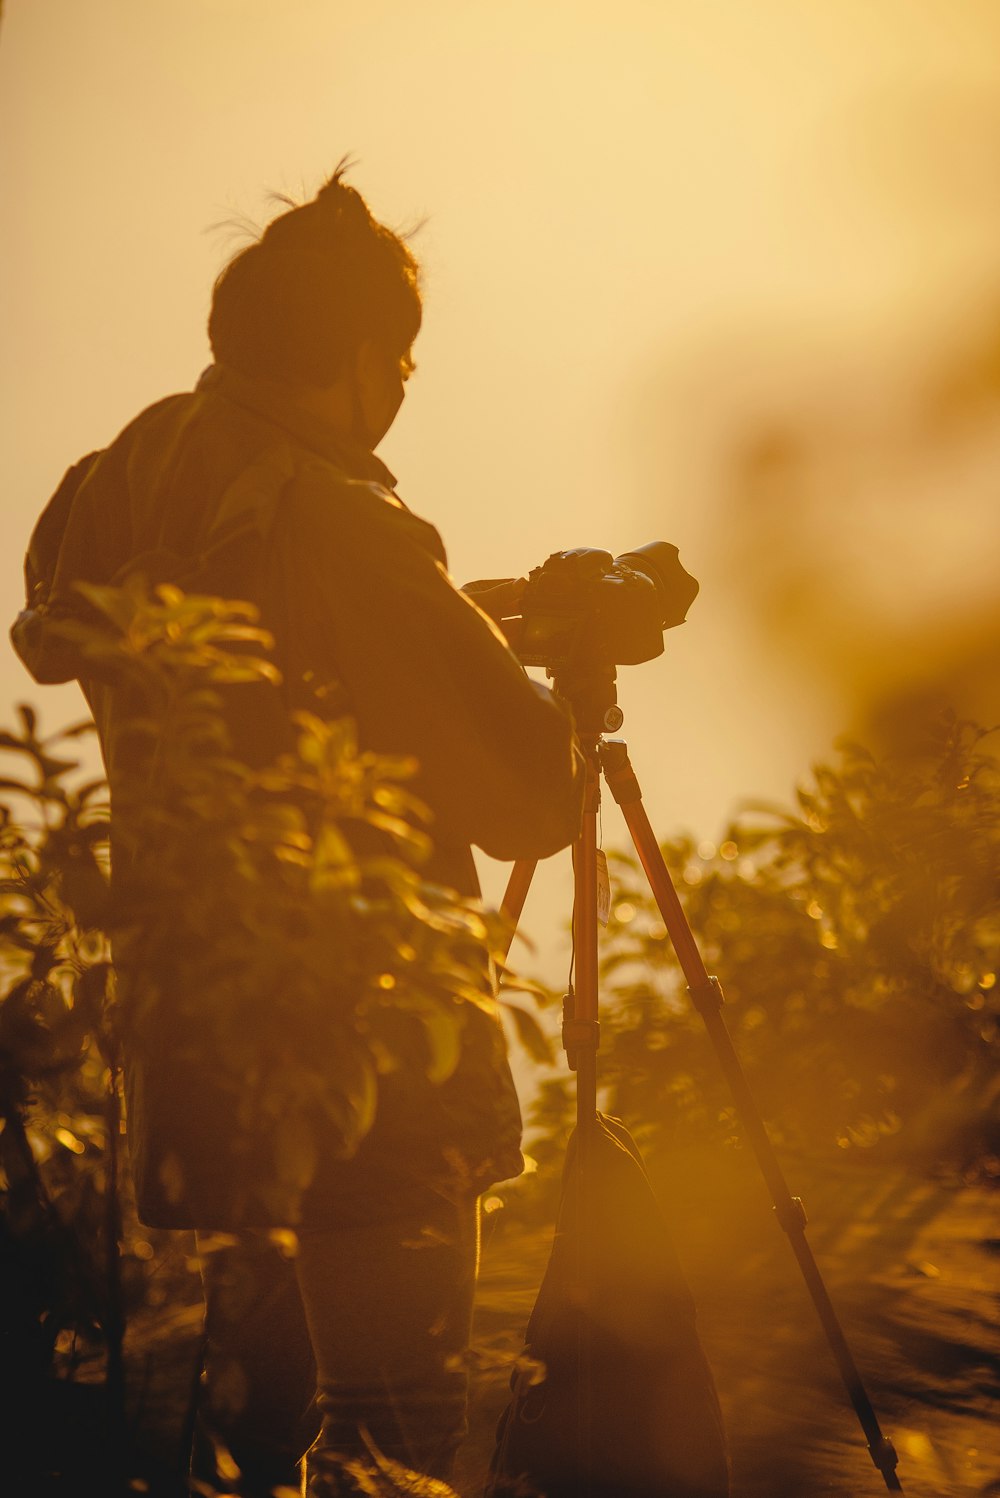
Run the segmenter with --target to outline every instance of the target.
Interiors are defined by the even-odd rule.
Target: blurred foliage
[[[809,1151],[873,1150],[972,1175],[1000,1176],[1000,998],[996,985],[1000,940],[1000,772],[985,731],[949,716],[906,753],[878,762],[860,745],[842,742],[835,763],[818,765],[793,810],[749,805],[717,848],[683,836],[664,844],[662,850],[709,971],[719,975],[727,1001],[723,1012],[756,1099],[774,1140]],[[739,1139],[733,1103],[651,896],[633,855],[612,854],[613,912],[603,956],[602,1045],[598,1060],[604,1106],[627,1121],[649,1148],[687,1138]],[[540,1098],[535,1124],[549,1134],[565,1120],[564,1090],[554,1083]]]
[[[116,794],[112,880],[106,782],[81,782],[77,741],[91,723],[43,739],[31,708],[21,707],[19,729],[0,734],[0,747],[16,768],[0,782],[0,1145],[5,1361],[23,1371],[73,1373],[89,1348],[111,1347],[126,1313],[140,1303],[162,1258],[161,1235],[119,1222],[114,1183],[119,1114],[118,1051],[123,1027],[143,1024],[165,997],[174,1008],[170,1023],[190,1028],[235,1111],[274,1152],[256,1171],[270,1212],[289,1223],[317,1165],[316,1121],[347,1156],[373,1124],[377,1077],[404,1063],[440,1082],[454,1070],[470,1006],[489,1003],[484,987],[495,931],[480,905],[426,881],[419,872],[429,846],[425,812],[405,787],[413,765],[359,751],[350,723],[299,715],[295,747],[256,769],[235,758],[228,715],[244,693],[254,712],[283,713],[267,637],[243,604],[132,585],[122,589],[86,588],[89,616],[61,626],[65,642],[81,656],[83,674],[114,683],[131,710],[115,730],[111,753],[132,767]]]
[[[107,940],[94,923],[95,891],[106,891],[108,820],[102,781],[66,788],[66,778],[76,767],[74,740],[91,725],[82,725],[53,740],[40,740],[33,711],[20,708],[20,732],[0,732],[0,746],[22,761],[21,775],[0,780],[7,804],[0,806],[0,1158],[4,1206],[0,1227],[5,1358],[17,1363],[21,1386],[28,1389],[56,1360],[72,1371],[109,1320],[107,1264],[103,1250],[110,1139],[116,1101],[109,1087],[110,1041],[104,1018],[110,979]],[[70,902],[79,895],[79,918]]]
[[[422,1062],[431,1080],[444,1080],[455,1067],[468,1004],[482,1004],[489,928],[481,906],[422,880],[419,867],[429,848],[425,813],[405,787],[414,765],[357,750],[351,723],[298,714],[296,747],[258,770],[234,758],[227,716],[237,691],[249,693],[255,717],[283,711],[271,698],[276,671],[264,653],[271,641],[254,625],[249,607],[160,588],[152,601],[137,591],[87,588],[87,598],[111,625],[104,633],[76,625],[92,668],[131,692],[133,708],[111,750],[132,766],[115,801],[115,867],[129,875],[107,913],[121,985],[129,991],[125,1023],[141,1028],[154,1014],[168,984],[171,1025],[186,1026],[218,1088],[230,1092],[234,1119],[273,1150],[261,1164],[259,1190],[272,1217],[289,1223],[317,1165],[316,1124],[349,1155],[372,1125],[378,1074]]]

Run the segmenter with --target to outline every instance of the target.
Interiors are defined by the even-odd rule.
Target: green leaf
[[[10,778],[0,778],[0,789],[14,791],[20,794],[30,795],[34,794],[34,788],[21,781]]]
[[[518,1041],[522,1045],[532,1061],[540,1065],[551,1065],[555,1059],[553,1042],[540,1025],[536,1017],[523,1007],[503,1002],[503,1011],[510,1019],[513,1024]]]
[[[420,1017],[429,1050],[429,1061],[425,1073],[432,1083],[439,1085],[453,1074],[461,1056],[461,1033],[464,1017],[460,1008],[456,1006],[450,1011],[439,1005],[430,1004],[421,1007]]]

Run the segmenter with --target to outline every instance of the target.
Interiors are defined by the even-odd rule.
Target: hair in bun
[[[349,222],[353,219],[359,225],[370,225],[372,221],[370,212],[361,194],[342,179],[346,166],[342,164],[321,188],[313,201],[314,208],[324,214]]]
[[[420,328],[421,310],[417,262],[403,239],[373,218],[362,194],[342,180],[347,164],[343,162],[309,203],[291,206],[267,227],[261,238],[238,253],[223,270],[214,286],[208,333],[215,358],[247,375],[298,385],[328,386],[336,380],[346,361],[365,338],[373,338],[394,355],[405,355]]]

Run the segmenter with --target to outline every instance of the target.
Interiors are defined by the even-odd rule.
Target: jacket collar
[[[336,432],[317,417],[300,407],[287,387],[277,382],[250,378],[225,365],[213,364],[204,371],[197,384],[198,391],[211,391],[277,425],[305,446],[316,452],[349,476],[371,480],[391,491],[395,490],[396,478],[382,461],[372,453]]]

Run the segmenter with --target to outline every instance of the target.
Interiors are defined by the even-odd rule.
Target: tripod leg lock
[[[882,1434],[879,1439],[870,1443],[868,1448],[874,1464],[886,1480],[887,1485],[893,1490],[900,1490],[898,1479],[894,1478],[895,1470],[898,1464],[898,1455],[891,1440]]]
[[[703,1016],[712,1011],[718,1012],[722,1007],[725,1001],[720,981],[716,976],[708,976],[705,982],[687,986],[687,991],[696,1009]]]
[[[789,1235],[802,1233],[807,1225],[808,1219],[805,1207],[801,1198],[789,1196],[784,1202],[774,1204],[773,1209],[781,1227]]]
[[[565,1019],[562,1026],[562,1046],[566,1053],[570,1070],[577,1070],[577,1058],[580,1052],[591,1052],[596,1054],[600,1043],[600,1022],[595,1020]]]
[[[603,740],[599,748],[601,766],[608,784],[618,805],[629,805],[641,802],[641,792],[638,780],[630,762],[627,746],[623,740]]]

